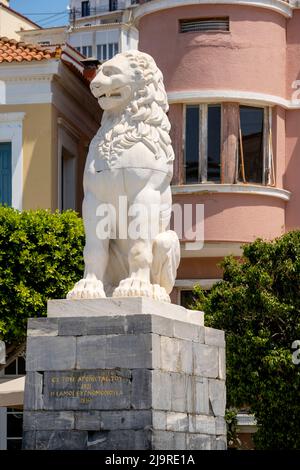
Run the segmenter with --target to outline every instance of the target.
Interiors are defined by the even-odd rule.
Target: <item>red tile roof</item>
[[[10,63],[14,61],[19,62],[25,61],[29,62],[34,61],[39,61],[52,58],[57,56],[56,51],[52,51],[43,47],[38,45],[28,44],[13,39],[9,39],[6,37],[0,37],[0,63],[6,62]]]

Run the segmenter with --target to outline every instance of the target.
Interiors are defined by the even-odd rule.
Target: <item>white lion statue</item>
[[[114,297],[145,296],[161,301],[170,302],[169,294],[173,288],[180,259],[180,247],[178,238],[175,232],[168,229],[171,217],[172,201],[170,185],[173,172],[174,155],[169,134],[170,124],[167,116],[168,104],[162,74],[152,57],[135,49],[117,55],[112,59],[101,65],[95,78],[91,84],[91,89],[104,112],[100,129],[90,144],[84,175],[84,192],[83,211],[86,239],[84,252],[85,270],[84,276],[67,295],[67,299],[80,299],[101,298],[112,295]],[[124,228],[131,225],[132,233],[124,235]],[[106,237],[100,228],[107,227]],[[107,218],[100,221],[99,214]],[[127,205],[125,211],[123,204],[126,199]]]

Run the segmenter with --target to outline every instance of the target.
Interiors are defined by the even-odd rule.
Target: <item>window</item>
[[[108,44],[108,58],[110,59],[115,55],[117,54],[119,50],[118,43],[112,43]]]
[[[110,59],[119,52],[119,47],[118,43],[111,43],[107,44],[97,45],[97,59],[101,61],[109,60]]]
[[[5,143],[0,143],[0,204],[12,205],[12,147],[10,141]]]
[[[14,450],[21,449],[22,445],[23,412],[21,409],[11,408],[4,408],[0,408],[0,450]],[[14,378],[25,375],[25,353],[23,352],[9,365],[0,371],[1,379],[7,378],[8,379]]]
[[[187,106],[186,111],[185,151],[185,183],[197,183],[199,175],[199,120],[200,110],[199,106]]]
[[[118,10],[118,0],[109,0],[109,11],[113,11]]]
[[[23,421],[23,411],[18,409],[11,408],[7,408],[6,416],[7,422],[7,450],[14,450],[21,449],[22,445]]]
[[[63,147],[62,150],[62,159],[61,178],[62,186],[61,191],[62,199],[61,206],[62,210],[72,209],[75,210],[76,206],[76,158],[69,152]]]
[[[24,112],[3,112],[0,115],[0,204],[7,203],[18,210],[22,210],[23,196],[23,120],[25,116]]]
[[[198,19],[180,20],[179,23],[180,29],[180,33],[199,32],[208,32],[229,31],[229,18],[227,17],[225,18],[206,18]]]
[[[220,182],[220,171],[221,161],[220,157],[221,149],[221,105],[208,105],[207,122],[207,180],[209,181]]]
[[[92,55],[92,46],[83,46],[82,49],[82,54],[88,58],[88,57],[92,57],[93,53]]]
[[[81,4],[81,16],[83,17],[90,16],[90,2],[88,1],[83,1]]]
[[[186,105],[185,110],[184,163],[185,173],[181,179],[187,184],[204,183],[222,183],[233,184],[238,182],[255,184],[274,185],[275,181],[272,142],[272,124],[271,120],[272,112],[271,108],[253,107],[241,105],[237,103],[223,103],[223,105],[215,104]]]
[[[97,45],[97,59],[101,61],[103,61],[107,60],[107,45],[105,44],[101,45]]]
[[[240,106],[240,149],[239,172],[239,177],[245,182],[263,184],[263,165],[264,143],[264,109],[245,106]]]
[[[22,448],[22,439],[23,417],[23,412],[21,409],[11,408],[0,408],[0,450],[17,450]]]
[[[220,182],[220,167],[221,123],[221,105],[204,105],[192,105],[186,107],[186,121],[185,144],[185,183],[191,183],[204,182],[208,181],[215,182]]]
[[[195,295],[193,291],[194,290],[181,290],[180,293],[180,305],[188,309],[194,304],[195,300]]]
[[[26,374],[26,370],[25,357],[21,356],[17,357],[15,361],[14,361],[6,367],[4,369],[4,375],[7,376],[13,376],[24,375]]]

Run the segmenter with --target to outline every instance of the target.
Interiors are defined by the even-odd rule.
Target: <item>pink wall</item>
[[[300,137],[300,110],[286,111],[286,170],[284,178],[284,184],[285,188],[292,192],[292,196],[286,210],[286,229],[289,230],[300,227]]]
[[[173,196],[173,203],[186,204],[204,204],[204,212],[205,218],[204,231],[205,241],[212,242],[249,242],[254,240],[259,237],[266,239],[272,239],[283,234],[285,226],[285,202],[280,199],[267,196],[244,194],[205,193],[197,195],[177,195]]]
[[[291,99],[294,91],[296,91],[292,87],[292,83],[296,80],[300,80],[300,63],[299,59],[300,55],[300,10],[294,10],[292,19],[287,20],[287,34],[286,38],[287,42],[287,67],[286,90],[287,98]],[[300,92],[298,95],[298,100],[300,97]],[[299,91],[300,89],[299,85],[298,87]]]
[[[282,107],[277,106],[273,108],[272,119],[273,150],[274,155],[274,159],[276,182],[276,187],[286,189],[284,185],[285,165],[286,148],[285,141],[285,122],[286,112]]]
[[[286,19],[278,13],[260,8],[226,5],[194,5],[164,10],[142,17],[139,24],[140,36],[139,49],[153,55],[164,74],[167,91],[172,91],[200,89],[230,89],[264,93],[285,97],[286,86],[285,77],[286,51]],[[230,17],[230,33],[178,33],[178,23],[179,19],[202,17],[226,16]]]
[[[177,279],[217,279],[222,277],[222,270],[218,265],[222,260],[222,258],[203,258],[199,259],[195,258],[182,258],[180,264],[177,274]]]
[[[292,196],[286,210],[286,229],[289,230],[300,227],[300,186],[299,182],[300,176],[300,110],[288,110],[286,113],[285,132],[286,136],[286,154],[285,167],[284,184],[285,188],[292,192]],[[296,80],[300,80],[300,10],[294,10],[292,18],[287,21],[287,75],[286,84],[287,96],[290,100],[295,90],[292,87],[292,83]],[[300,91],[294,98],[300,99]],[[300,90],[299,84],[297,89]]]

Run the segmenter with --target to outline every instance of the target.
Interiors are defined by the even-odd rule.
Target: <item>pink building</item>
[[[188,251],[186,241],[182,240],[182,258],[173,299],[178,302],[186,302],[196,281],[207,287],[222,275],[217,265],[224,255],[241,253],[241,244],[258,238],[271,239],[300,226],[300,2],[273,0],[152,0],[143,3],[133,11],[140,36],[139,49],[152,55],[164,74],[170,105],[169,117],[172,125],[172,139],[176,155],[173,193],[175,202],[204,204],[205,219],[204,234],[204,249]]]

